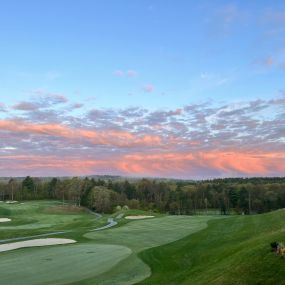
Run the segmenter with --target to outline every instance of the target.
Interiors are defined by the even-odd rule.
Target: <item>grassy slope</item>
[[[266,214],[254,216],[237,216],[222,220],[209,221],[209,227],[203,230],[174,243],[159,247],[146,250],[140,253],[140,257],[152,268],[152,276],[139,284],[185,284],[238,285],[253,284],[272,285],[285,284],[285,261],[270,251],[270,242],[276,240],[285,242],[285,209]]]
[[[86,233],[85,237],[93,239],[97,243],[123,245],[131,249],[133,254],[106,273],[76,284],[102,284],[106,285],[113,284],[132,284],[141,280],[142,280],[150,275],[149,267],[144,264],[137,256],[137,253],[145,249],[172,242],[190,234],[205,228],[210,217],[169,216],[163,216],[155,219],[151,219],[132,221],[120,227],[114,228],[110,230],[99,232]]]

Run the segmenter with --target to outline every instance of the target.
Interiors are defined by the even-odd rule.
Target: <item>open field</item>
[[[137,283],[150,284],[282,284],[285,277],[285,262],[270,252],[269,243],[274,240],[284,240],[285,224],[285,211],[281,210],[267,214],[255,216],[237,216],[224,218],[217,216],[174,216],[160,215],[148,212],[132,210],[123,211],[110,215],[95,215],[81,208],[62,205],[58,202],[44,201],[36,201],[14,204],[0,204],[0,218],[11,218],[12,221],[0,224],[0,234],[1,244],[16,242],[20,239],[32,241],[42,235],[52,238],[66,238],[76,240],[75,244],[57,245],[39,247],[23,248],[0,253],[0,265],[1,283],[10,285],[67,284],[81,285],[94,284],[133,284]],[[150,219],[127,220],[123,217],[128,216],[155,216]],[[111,222],[113,226],[104,229],[104,226]]]

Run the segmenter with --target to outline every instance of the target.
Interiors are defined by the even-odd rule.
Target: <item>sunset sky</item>
[[[257,1],[126,0],[82,0],[0,1],[0,176],[47,176],[109,174],[129,176],[147,176],[198,179],[219,177],[254,176],[284,176],[285,170],[285,1]]]

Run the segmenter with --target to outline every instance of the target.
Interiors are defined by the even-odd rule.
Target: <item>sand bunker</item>
[[[43,239],[37,239],[24,241],[11,243],[3,244],[0,245],[0,252],[8,251],[21,248],[32,247],[37,247],[53,245],[57,245],[74,243],[76,242],[75,240],[60,238],[45,238]]]
[[[0,223],[7,222],[8,222],[12,220],[8,218],[0,218]]]
[[[126,216],[125,219],[134,220],[144,219],[149,218],[154,218],[154,216],[149,216],[141,215],[138,215],[134,216]]]

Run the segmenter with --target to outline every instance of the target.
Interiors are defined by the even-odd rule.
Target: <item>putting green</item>
[[[99,243],[117,244],[126,246],[137,252],[148,248],[157,246],[175,241],[207,227],[207,221],[212,218],[208,216],[193,217],[189,216],[168,216],[164,217],[144,220],[138,220],[130,222],[120,227],[115,228],[99,232],[91,232],[84,235],[86,237],[94,240]]]
[[[67,284],[75,282],[101,274],[109,270],[121,260],[126,258],[131,254],[131,250],[123,246],[95,244],[78,244],[80,245],[57,246],[42,248],[32,248],[13,251],[0,254],[0,268],[1,284],[18,285],[28,284],[30,285],[53,284]]]

